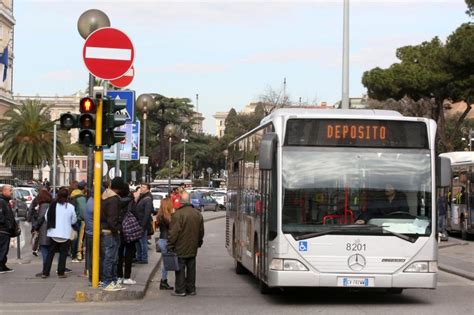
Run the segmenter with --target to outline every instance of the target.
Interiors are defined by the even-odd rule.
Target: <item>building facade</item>
[[[14,100],[19,103],[23,101],[30,100],[37,100],[46,105],[50,107],[51,120],[59,119],[60,115],[67,112],[75,113],[79,114],[79,102],[82,97],[86,96],[84,92],[77,92],[76,94],[69,96],[43,96],[35,95],[37,96],[20,95],[18,94],[14,96]],[[78,129],[70,129],[69,133],[71,138],[71,143],[78,142]]]
[[[219,139],[220,138],[224,135],[225,129],[225,123],[228,112],[218,112],[212,116],[215,118],[216,126],[216,135]]]
[[[9,109],[14,102],[12,95],[13,83],[13,71],[14,49],[14,30],[15,20],[13,14],[13,0],[0,0],[0,79],[0,118],[5,111]]]

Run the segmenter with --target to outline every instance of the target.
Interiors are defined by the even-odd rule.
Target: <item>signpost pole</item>
[[[95,162],[94,169],[94,200],[93,223],[93,238],[92,273],[92,288],[98,288],[99,280],[99,268],[100,246],[100,223],[101,201],[101,186],[103,155],[102,148],[102,131],[103,109],[103,94],[98,102],[98,106],[96,114],[96,129],[94,153]]]

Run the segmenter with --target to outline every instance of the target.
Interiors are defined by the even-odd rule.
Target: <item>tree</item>
[[[18,105],[13,105],[5,112],[4,117],[0,119],[0,133],[3,139],[0,145],[0,153],[6,165],[17,167],[21,166],[40,167],[46,160],[50,165],[53,161],[53,127],[56,121],[51,121],[49,111],[49,107],[43,104],[38,100],[27,100]],[[58,156],[62,159],[64,150],[61,141],[57,146]]]
[[[259,98],[260,100],[259,105],[262,105],[265,114],[269,114],[274,110],[282,107],[291,105],[291,103],[289,95],[285,93],[283,89],[277,90],[273,89],[272,87],[268,86],[263,94]]]
[[[397,49],[396,55],[400,62],[392,65],[388,69],[375,68],[363,74],[362,82],[367,89],[369,97],[381,101],[389,99],[400,100],[406,96],[416,102],[423,99],[433,103],[430,117],[438,122],[438,137],[440,144],[449,151],[452,147],[452,141],[455,137],[459,137],[459,129],[464,119],[470,111],[474,96],[474,74],[472,70],[474,65],[474,27],[470,22],[462,25],[452,34],[448,38],[444,45],[437,37],[428,42],[424,42],[419,45],[402,47]],[[455,124],[454,132],[450,133],[445,130],[444,103],[449,102],[461,102],[466,101],[466,108]]]
[[[471,17],[473,17],[474,15],[474,0],[465,0],[466,4],[468,8],[466,12],[466,14],[470,16]]]

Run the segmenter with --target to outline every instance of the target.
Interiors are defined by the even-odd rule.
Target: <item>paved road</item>
[[[206,223],[206,242],[198,256],[198,295],[193,297],[173,297],[166,291],[157,290],[161,274],[157,274],[144,300],[104,304],[100,303],[60,305],[6,304],[0,305],[0,314],[22,313],[74,314],[78,313],[99,314],[207,314],[311,314],[319,313],[326,314],[407,314],[470,314],[474,306],[474,282],[449,274],[440,272],[438,290],[407,290],[401,295],[347,293],[329,290],[301,290],[270,296],[264,296],[260,294],[255,280],[249,275],[239,276],[234,273],[232,260],[228,255],[224,246],[224,218]]]

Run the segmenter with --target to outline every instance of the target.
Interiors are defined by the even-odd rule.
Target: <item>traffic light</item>
[[[80,129],[79,134],[79,143],[91,146],[94,145],[95,139],[95,126],[96,122],[95,118],[96,108],[96,101],[89,97],[85,97],[80,100],[80,114],[79,118],[78,125]]]
[[[60,128],[69,130],[73,128],[77,128],[78,126],[78,121],[79,115],[68,112],[67,113],[61,114],[60,117]]]
[[[104,121],[103,128],[103,144],[111,146],[116,143],[124,141],[126,137],[126,132],[122,131],[114,131],[115,128],[125,124],[127,117],[119,113],[121,110],[125,109],[126,105],[126,100],[116,100],[109,98],[104,98],[103,109],[103,117]]]

